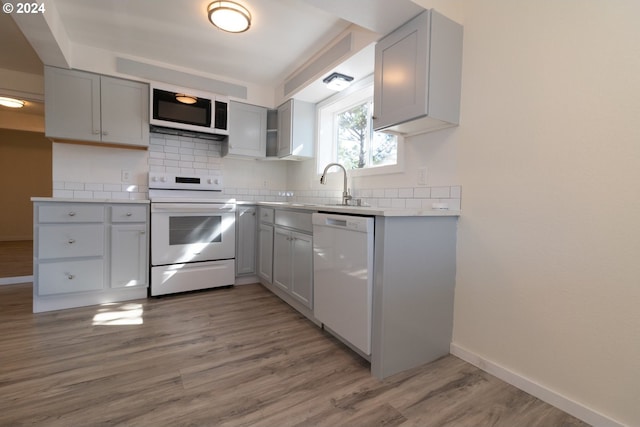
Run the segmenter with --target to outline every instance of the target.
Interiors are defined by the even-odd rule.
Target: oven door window
[[[173,216],[169,218],[169,246],[179,245],[217,243],[222,242],[222,218],[219,216]]]

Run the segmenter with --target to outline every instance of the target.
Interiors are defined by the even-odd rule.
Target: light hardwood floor
[[[31,276],[33,273],[33,241],[0,241],[0,278],[14,277]]]
[[[37,314],[31,314],[31,285],[0,286],[0,426],[336,426],[585,426],[574,418],[450,355],[431,363],[380,381],[370,376],[367,363],[257,284],[116,304]]]

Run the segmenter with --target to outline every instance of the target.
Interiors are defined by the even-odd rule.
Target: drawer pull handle
[[[75,243],[75,239],[69,239],[68,242],[69,244],[73,244]]]
[[[67,275],[66,273],[68,279],[71,280],[72,280],[76,277],[72,274],[67,273]]]
[[[68,214],[68,215],[73,217],[74,216],[76,215],[76,212],[72,211],[71,210]]]
[[[126,215],[127,216],[129,217],[133,215],[132,214],[131,212],[127,212]]]

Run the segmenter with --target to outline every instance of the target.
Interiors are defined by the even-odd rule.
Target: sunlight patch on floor
[[[94,314],[92,325],[139,325],[143,324],[143,308],[141,304],[131,303],[110,303],[106,304],[102,304],[95,315]]]

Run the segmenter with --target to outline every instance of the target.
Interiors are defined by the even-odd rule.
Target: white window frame
[[[335,113],[342,112],[373,97],[373,74],[356,83],[321,102],[317,106],[317,117],[318,129],[316,149],[316,171],[318,175],[322,174],[325,166],[329,163],[337,161],[337,132],[335,132]],[[393,165],[371,166],[359,169],[352,169],[348,170],[349,175],[355,177],[400,173],[404,172],[404,138],[397,133],[397,163]]]

